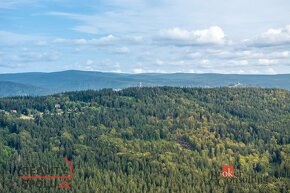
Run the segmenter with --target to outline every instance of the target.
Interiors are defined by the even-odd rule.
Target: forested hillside
[[[89,91],[71,92],[49,96],[0,98],[0,193],[19,192],[27,193],[36,192],[62,192],[139,193],[143,192],[156,193],[242,192],[253,193],[263,192],[268,193],[277,192],[290,193],[290,91],[275,89],[241,88],[217,88],[211,89],[191,88],[155,87],[153,88],[130,88],[119,91],[108,89],[97,91]],[[73,163],[73,179],[67,179],[70,183],[70,189],[61,189],[52,183],[59,180],[45,179],[27,179],[38,183],[27,186],[27,182],[19,177],[23,172],[23,167],[53,166],[58,165],[66,166],[63,160],[64,155]],[[234,165],[235,177],[226,178],[221,175],[223,165]],[[45,187],[38,185],[44,182],[52,184]],[[48,168],[46,174],[51,173]],[[250,179],[248,183],[243,179]]]
[[[14,82],[4,81],[0,81],[0,97],[17,96],[25,96],[44,95],[50,93],[47,89],[43,89],[38,87],[27,84],[16,83]]]

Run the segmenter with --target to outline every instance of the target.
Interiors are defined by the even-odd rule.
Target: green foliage
[[[64,164],[62,158],[66,155],[74,164],[74,173],[71,192],[150,192],[154,193],[201,192],[287,192],[290,187],[290,92],[276,89],[238,88],[218,88],[212,89],[188,88],[156,87],[154,88],[129,88],[117,92],[110,89],[106,89],[99,91],[68,92],[51,96],[35,97],[17,97],[0,99],[0,109],[6,111],[0,113],[0,171],[2,180],[10,180],[6,183],[0,182],[0,192],[62,192],[62,190],[33,187],[26,189],[19,189],[18,169],[26,165],[42,165],[46,163],[54,165]],[[269,179],[265,182],[249,183],[230,183],[220,176],[222,164],[234,164],[236,174],[241,174],[245,177],[250,176],[255,176]],[[60,104],[61,108],[55,108],[55,104]],[[18,113],[11,113],[14,108]],[[24,119],[24,115],[31,118]]]

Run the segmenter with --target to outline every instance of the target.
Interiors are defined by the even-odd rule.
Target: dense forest
[[[18,192],[29,193],[33,192],[114,193],[216,193],[223,192],[272,193],[277,192],[290,193],[290,91],[278,89],[239,88],[195,88],[161,87],[145,88],[129,88],[118,91],[110,89],[70,92],[46,96],[28,97],[30,96],[0,98],[0,193]],[[65,157],[73,163],[73,177],[69,179],[22,179],[18,176],[33,174],[41,175],[69,175],[69,169],[63,158]],[[234,177],[222,177],[222,165],[234,165]],[[70,189],[57,187],[63,180],[70,183]],[[45,168],[47,170],[32,172],[26,168]],[[68,169],[51,170],[55,166]]]

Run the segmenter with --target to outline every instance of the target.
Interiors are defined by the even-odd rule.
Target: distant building
[[[231,88],[241,87],[243,85],[240,83],[234,83],[236,84],[231,84],[230,83],[229,88]]]
[[[53,106],[57,109],[58,109],[62,106],[60,104],[56,104]]]
[[[112,90],[117,92],[123,90],[119,88],[115,88]]]

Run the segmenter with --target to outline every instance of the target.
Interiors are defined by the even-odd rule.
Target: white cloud
[[[123,41],[127,43],[135,44],[144,43],[144,37],[142,36],[126,36],[122,38]]]
[[[175,28],[164,30],[162,30],[159,34],[159,39],[163,40],[170,41],[177,44],[178,45],[184,45],[205,44],[224,44],[225,42],[225,34],[223,30],[220,27],[216,26],[212,26],[212,27],[202,30],[196,30],[190,31],[183,29],[179,28]]]
[[[185,64],[185,61],[183,60],[174,60],[166,63],[170,64],[168,65],[172,65],[179,66],[179,67]]]
[[[258,46],[274,46],[279,45],[290,44],[290,25],[288,25],[283,28],[274,28],[270,29],[263,33],[259,36],[253,39],[249,39],[245,40],[245,43],[249,45]]]
[[[280,52],[274,52],[270,54],[270,57],[279,58],[288,58],[289,56],[289,51],[284,51]]]
[[[276,29],[270,29],[266,32],[262,34],[261,38],[267,42],[272,43],[280,43],[289,42],[290,40],[290,25],[284,28]]]
[[[277,74],[277,71],[272,68],[268,68],[264,70],[264,73],[267,74]],[[259,73],[259,72],[258,71],[258,73]]]
[[[241,51],[235,52],[234,51],[233,56],[237,57],[250,59],[251,58],[259,58],[264,57],[264,54],[263,53],[259,51],[249,50],[244,50],[246,51]]]
[[[109,59],[100,60],[95,58],[96,59],[94,59],[91,58],[84,61],[75,62],[74,67],[74,69],[84,70],[84,69],[89,71],[93,71],[110,72],[117,72],[121,73],[122,72],[120,68],[120,63],[113,60]]]
[[[53,40],[52,43],[74,46],[118,46],[122,44],[138,44],[142,43],[143,39],[143,37],[141,36],[133,36],[117,37],[111,34],[109,35],[98,38],[86,39],[82,38],[78,39],[70,39],[58,38]],[[122,46],[124,47],[116,48],[116,52],[123,53],[127,53],[130,51],[128,47]]]
[[[86,62],[86,65],[89,66],[94,65],[96,63],[92,60],[88,59]]]
[[[205,43],[223,44],[224,42],[225,36],[224,32],[221,28],[217,26],[213,26],[208,29],[195,31],[194,35],[195,34],[198,38],[197,39],[198,42]]]
[[[209,65],[210,63],[210,61],[206,59],[204,59],[199,62],[203,65]]]
[[[34,66],[38,66],[39,64],[43,64],[43,65],[54,62],[59,61],[62,57],[62,53],[61,53],[57,51],[38,51],[30,50],[26,48],[23,49],[19,50],[18,51],[17,49],[15,53],[3,53],[0,57],[0,67],[5,68],[24,68],[29,65]]]
[[[108,36],[103,37],[99,39],[93,39],[92,42],[93,44],[98,45],[107,45],[115,42],[115,40],[116,42],[118,38],[116,38],[116,37],[112,35],[108,35]]]
[[[272,59],[259,59],[258,62],[260,65],[273,65],[278,63],[279,61],[280,60]]]
[[[167,68],[168,67],[176,66],[181,67],[183,66],[187,63],[183,60],[173,60],[175,59],[164,61],[166,60],[157,59],[156,60],[152,62],[154,64],[160,66],[164,66],[166,63]]]
[[[145,72],[144,69],[140,68],[134,68],[132,71],[132,73],[141,74],[139,73],[144,73]]]
[[[71,45],[86,46],[104,46],[111,45],[115,43],[119,40],[118,38],[112,35],[108,35],[97,39],[62,39],[63,38],[56,39],[52,42],[55,43]]]
[[[116,48],[115,53],[120,54],[126,54],[130,53],[130,49],[127,47],[119,47],[121,48]]]
[[[162,61],[164,60],[156,59],[154,63],[161,66],[162,65],[166,62]]]
[[[248,60],[234,60],[236,61],[231,61],[230,63],[235,66],[248,66],[249,64]]]
[[[190,58],[198,58],[202,56],[203,55],[199,52],[191,52],[193,53],[189,53],[188,56]]]
[[[272,68],[253,69],[251,68],[248,69],[246,68],[244,69],[219,69],[213,72],[215,73],[232,74],[276,74],[279,72]]]
[[[22,63],[27,62],[33,62],[52,61],[56,61],[60,59],[62,55],[61,53],[55,51],[45,52],[28,51],[30,50],[22,52],[20,55],[17,55],[13,57],[14,61]]]

